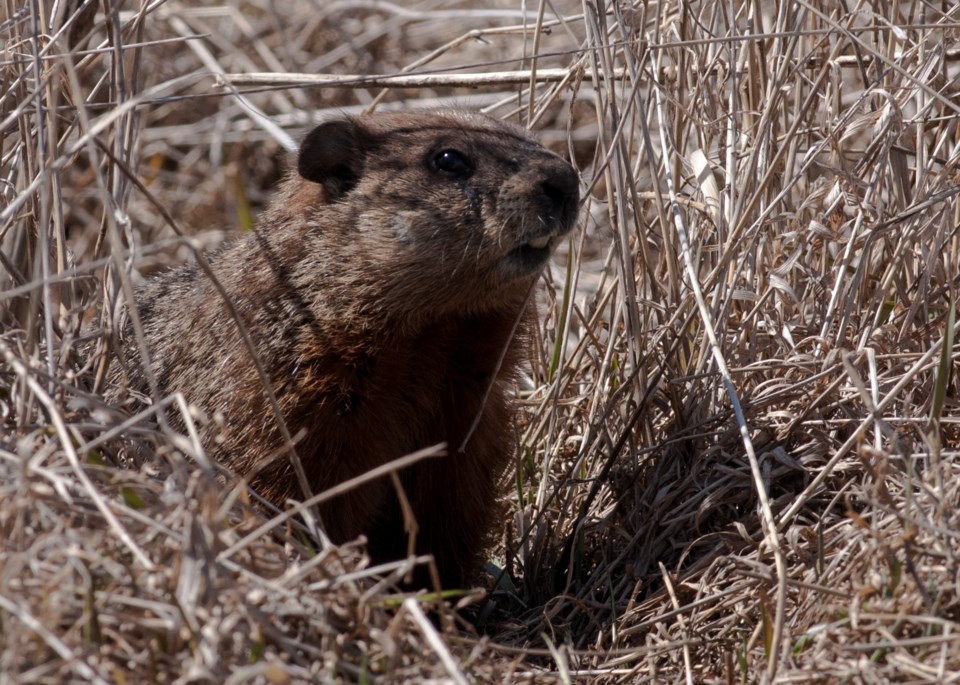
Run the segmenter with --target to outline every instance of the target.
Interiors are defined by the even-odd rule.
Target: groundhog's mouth
[[[524,275],[537,270],[547,262],[553,250],[555,237],[547,235],[532,239],[509,252],[506,257],[509,267],[519,275]]]

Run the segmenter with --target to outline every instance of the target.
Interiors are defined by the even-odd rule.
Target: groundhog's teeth
[[[548,246],[550,240],[549,236],[542,237],[530,240],[527,244],[531,247],[537,249],[542,249]]]

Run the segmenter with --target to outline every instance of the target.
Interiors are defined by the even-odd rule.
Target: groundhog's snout
[[[502,185],[498,203],[510,235],[504,265],[511,274],[522,275],[534,272],[544,265],[557,244],[575,225],[579,198],[579,177],[572,166],[559,157],[545,155],[529,162]]]
[[[559,159],[551,159],[541,164],[539,187],[542,194],[550,205],[548,215],[555,217],[557,235],[561,235],[572,229],[576,218],[579,196],[579,178],[572,166],[563,160]]]

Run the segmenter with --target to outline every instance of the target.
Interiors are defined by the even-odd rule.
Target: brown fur
[[[462,585],[477,568],[497,518],[498,485],[512,454],[509,386],[523,350],[510,336],[518,317],[529,319],[533,311],[522,312],[527,295],[551,248],[574,224],[578,190],[576,174],[566,162],[536,144],[520,129],[480,115],[453,111],[346,118],[322,124],[304,139],[296,172],[288,176],[257,230],[210,257],[211,266],[252,335],[291,433],[306,432],[296,448],[315,493],[398,457],[438,443],[447,443],[447,456],[421,462],[399,474],[419,526],[416,551],[434,553],[445,586]],[[201,436],[209,452],[238,474],[249,474],[281,445],[276,420],[237,328],[211,283],[194,267],[183,267],[151,281],[137,295],[151,362],[165,393],[179,391],[211,417],[221,413],[225,426],[207,423]],[[322,523],[332,540],[342,542],[366,533],[376,562],[404,557],[408,541],[393,486],[385,477],[321,506]],[[277,505],[303,496],[285,455],[253,476],[251,486]],[[124,333],[125,377],[135,390],[147,391],[137,349],[128,325]],[[463,453],[458,451],[478,413],[481,418]],[[540,251],[523,245],[549,235],[550,244]],[[502,369],[493,376],[505,348]]]

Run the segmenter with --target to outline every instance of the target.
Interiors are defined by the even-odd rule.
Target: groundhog
[[[291,435],[301,435],[295,446],[314,494],[408,453],[444,442],[447,456],[424,459],[398,475],[417,523],[415,552],[433,554],[444,587],[462,587],[479,567],[499,519],[498,488],[515,449],[510,392],[523,353],[524,333],[535,313],[528,294],[556,244],[575,226],[579,179],[571,164],[537,144],[524,130],[489,117],[459,110],[341,117],[319,125],[304,137],[294,171],[288,175],[256,229],[208,258],[214,274],[250,333]],[[163,393],[180,392],[210,419],[200,431],[207,452],[279,507],[304,495],[284,450],[276,418],[244,341],[218,290],[195,264],[150,279],[136,294],[150,363]],[[389,477],[379,479],[320,505],[321,525],[335,543],[366,535],[371,559],[378,562],[406,557],[408,541],[396,488]],[[128,321],[121,330],[121,364],[112,381],[132,408],[149,393],[139,347]]]

